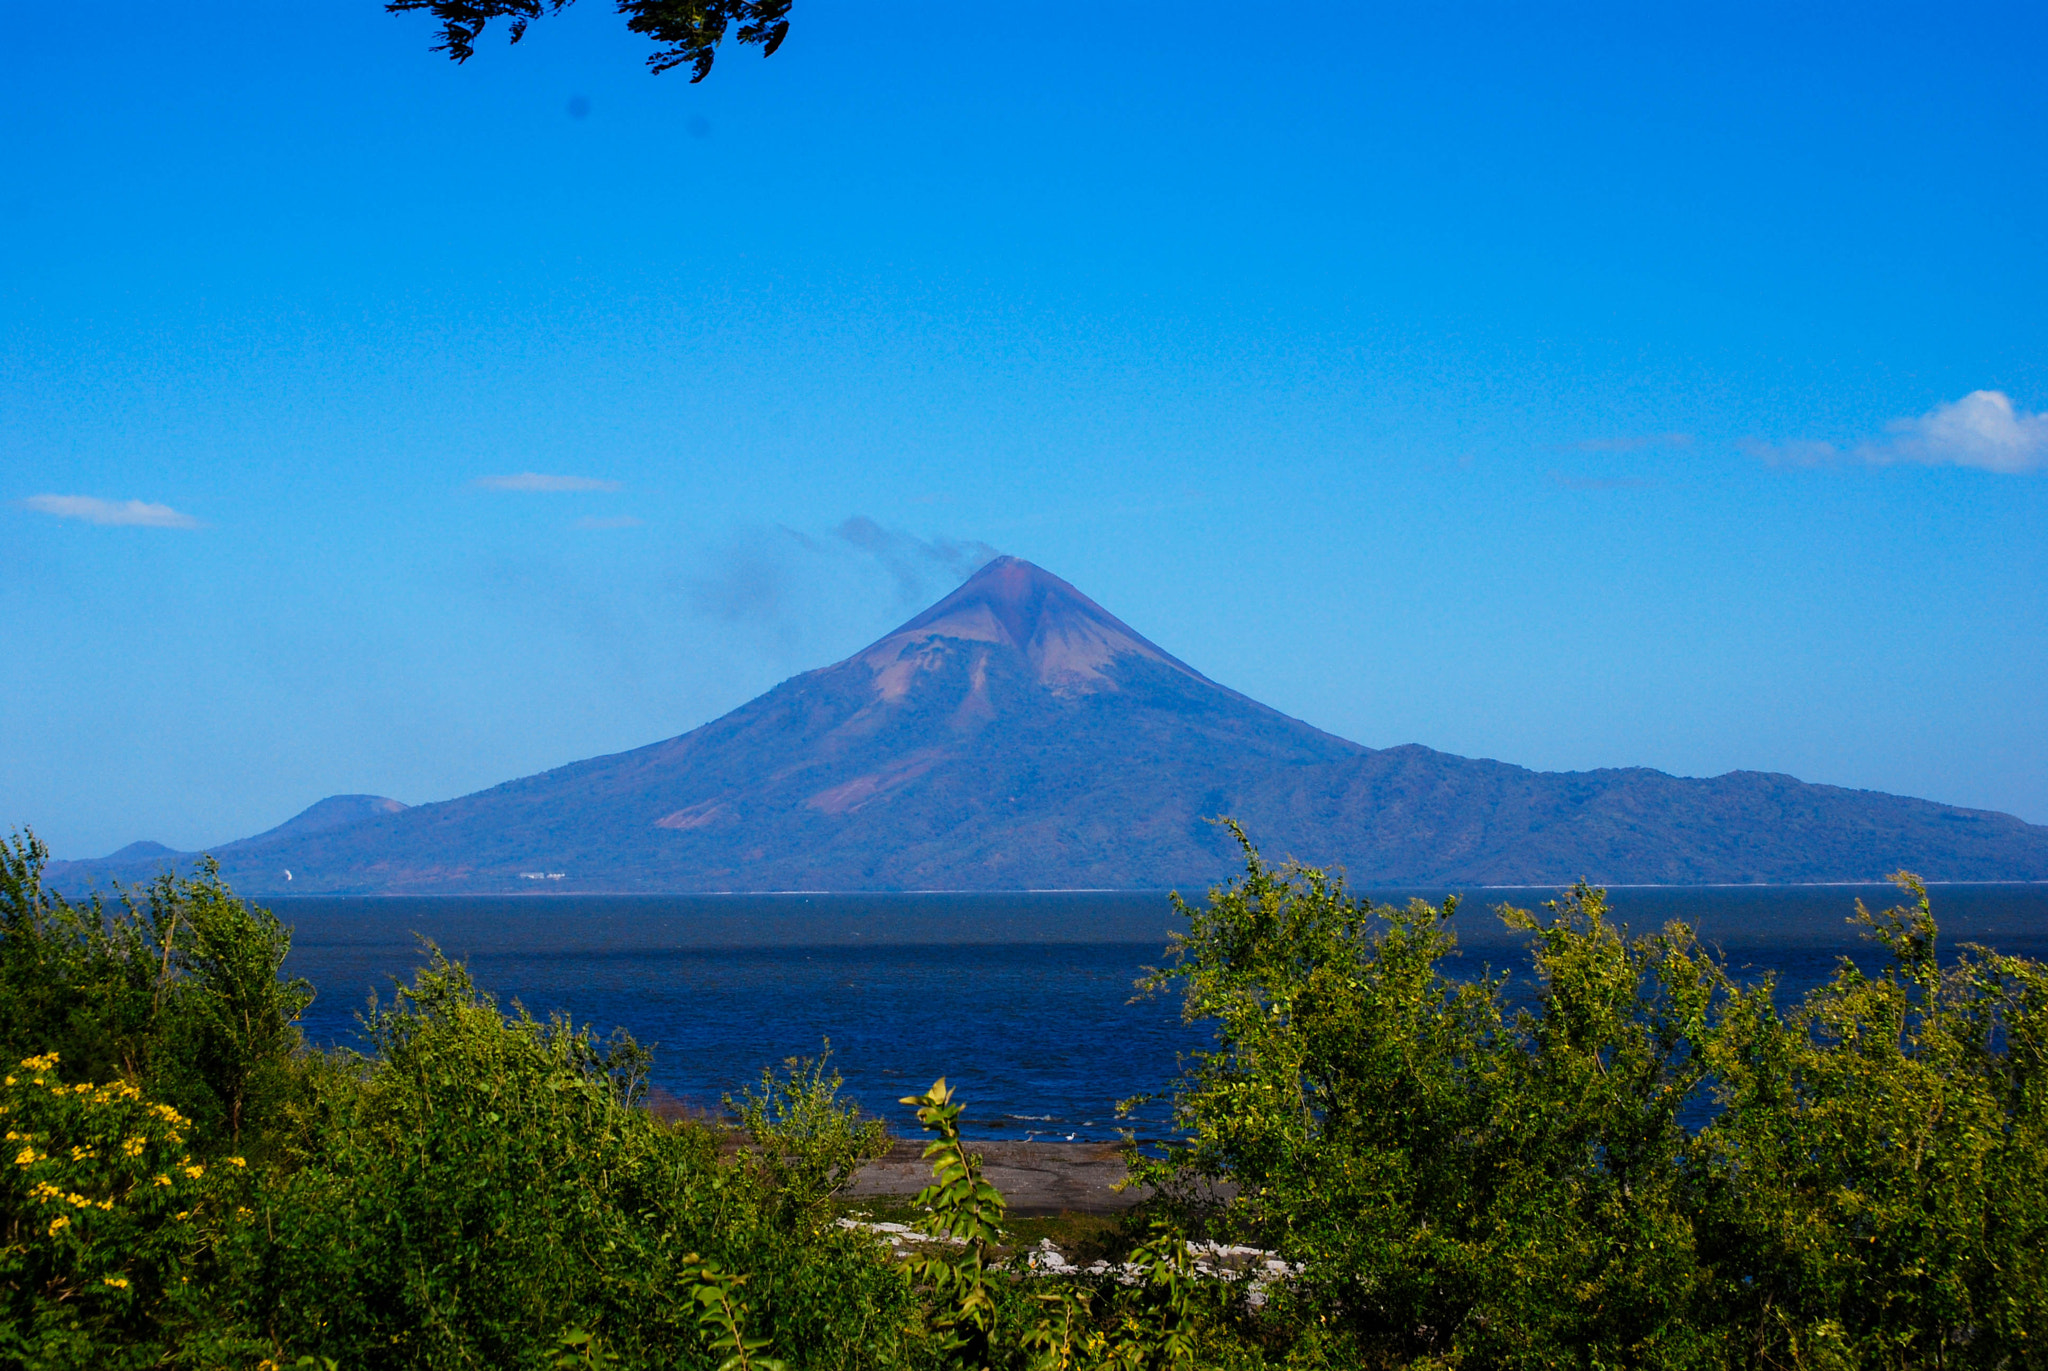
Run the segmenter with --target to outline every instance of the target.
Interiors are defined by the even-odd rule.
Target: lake
[[[518,999],[540,1017],[562,1011],[607,1033],[616,1025],[656,1048],[654,1085],[686,1103],[711,1108],[787,1055],[816,1053],[828,1038],[851,1095],[904,1134],[916,1125],[897,1100],[946,1075],[968,1105],[963,1124],[972,1137],[1103,1139],[1117,1136],[1116,1101],[1160,1088],[1173,1077],[1178,1055],[1205,1043],[1203,1033],[1180,1023],[1176,1000],[1134,997],[1133,982],[1160,959],[1177,919],[1163,893],[1001,894],[294,898],[271,903],[296,932],[287,971],[310,979],[319,993],[304,1023],[314,1043],[357,1045],[356,1018],[373,988],[384,994],[422,960],[418,937],[430,937],[505,1003]],[[1898,902],[1892,886],[1621,888],[1609,892],[1615,917],[1641,930],[1678,918],[1698,925],[1744,979],[1775,971],[1783,1003],[1825,980],[1842,954],[1873,965],[1846,920],[1859,896],[1876,908]],[[1945,949],[1969,941],[2048,960],[2048,885],[1940,885],[1931,891]],[[1504,902],[1533,908],[1557,893],[1549,888],[1468,890],[1456,923],[1463,947],[1459,968],[1527,970],[1522,944],[1489,911]],[[1133,1116],[1141,1134],[1160,1127],[1164,1111],[1154,1105]],[[1442,898],[1444,890],[1372,891],[1377,899]]]

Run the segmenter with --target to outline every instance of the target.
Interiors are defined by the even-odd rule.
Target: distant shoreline
[[[268,893],[261,898],[285,900],[318,899],[397,900],[473,899],[477,898],[551,900],[606,898],[629,899],[693,898],[748,899],[823,897],[838,899],[906,897],[1004,897],[1094,894],[1165,897],[1176,892],[1175,887],[1156,890],[1108,888],[966,889],[872,890],[584,890],[566,889],[404,893],[400,892],[352,893],[342,892]],[[1668,884],[1588,881],[1589,885],[1608,890],[1703,890],[1890,889],[1886,879],[1849,881]],[[1548,891],[1569,888],[1572,880],[1549,883],[1490,885],[1455,883],[1348,887],[1356,893],[1431,891]],[[2009,888],[2048,887],[2048,880],[1922,881],[1929,889],[1994,887]]]

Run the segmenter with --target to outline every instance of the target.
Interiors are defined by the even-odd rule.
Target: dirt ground
[[[969,1146],[984,1157],[984,1177],[1002,1192],[1012,1215],[1110,1214],[1129,1209],[1151,1192],[1142,1188],[1114,1189],[1127,1175],[1115,1144],[970,1140]],[[931,1164],[922,1160],[923,1138],[898,1140],[887,1155],[869,1163],[838,1196],[844,1202],[869,1198],[908,1198],[931,1182]]]

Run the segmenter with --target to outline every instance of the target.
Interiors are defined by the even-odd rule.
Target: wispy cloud
[[[1910,463],[1959,466],[2006,474],[2023,474],[2048,469],[2048,414],[2022,412],[2003,392],[1979,390],[1917,416],[1888,423],[1884,438],[1865,441],[1846,450],[1824,441],[1795,441],[1775,444],[1755,442],[1744,445],[1752,455],[1776,465],[1821,466],[1854,459],[1875,465]]]
[[[198,520],[166,505],[150,503],[139,500],[113,501],[90,496],[38,494],[21,501],[25,507],[61,518],[74,519],[98,525],[188,529],[202,527]]]
[[[581,530],[615,530],[642,526],[644,521],[635,516],[585,516],[575,521],[574,528]]]
[[[823,539],[782,525],[737,537],[684,584],[691,608],[701,616],[735,624],[769,626],[794,622],[843,592],[827,588],[871,584],[876,572],[893,590],[897,610],[937,598],[999,554],[986,543],[942,537],[923,538],[884,526],[869,517],[856,515],[843,520]],[[855,602],[874,603],[870,591],[854,591]]]
[[[622,487],[618,481],[578,476],[524,472],[508,475],[491,475],[478,478],[474,483],[478,488],[501,491],[555,493],[570,492],[616,492]]]
[[[1583,453],[1628,453],[1661,448],[1690,448],[1695,442],[1693,435],[1681,432],[1667,432],[1647,435],[1630,435],[1588,439],[1564,445],[1565,450]]]
[[[945,538],[923,539],[886,528],[867,516],[853,516],[841,522],[832,532],[843,542],[874,557],[895,581],[900,601],[908,605],[923,599],[934,576],[949,577],[954,585],[999,555],[996,549],[978,540],[957,541]]]

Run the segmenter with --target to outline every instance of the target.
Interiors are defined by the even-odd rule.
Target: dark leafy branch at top
[[[761,46],[764,56],[773,54],[787,35],[790,0],[616,0],[630,31],[647,36],[659,46],[647,63],[656,74],[686,64],[692,68],[692,81],[701,81],[712,68],[715,51],[730,30],[737,42]],[[518,43],[530,22],[546,13],[558,13],[574,0],[385,0],[388,13],[428,10],[441,25],[441,37],[434,47],[461,63],[473,55],[475,43],[494,18],[508,20],[509,42]]]

